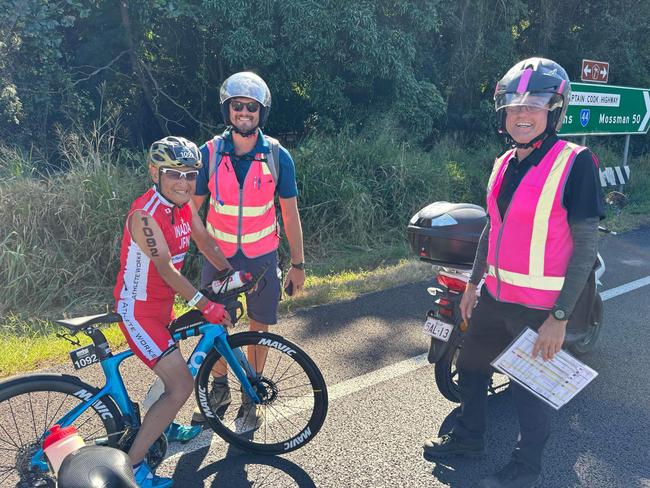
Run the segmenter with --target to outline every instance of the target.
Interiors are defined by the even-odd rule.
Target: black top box
[[[471,268],[473,263],[479,239],[487,221],[486,213],[482,207],[466,203],[451,203],[442,201],[433,203],[423,208],[412,217],[407,229],[407,233],[412,250],[424,261],[439,265],[460,268]]]

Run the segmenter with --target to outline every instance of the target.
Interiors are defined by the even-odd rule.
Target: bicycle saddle
[[[93,446],[86,446],[67,456],[63,462],[58,473],[58,488],[86,488],[91,487],[114,488],[137,488],[130,460],[126,453],[110,447],[97,445]]]
[[[85,328],[85,327],[96,324],[107,324],[121,322],[122,320],[121,316],[117,313],[112,312],[103,314],[64,319],[57,320],[54,322],[74,331]]]

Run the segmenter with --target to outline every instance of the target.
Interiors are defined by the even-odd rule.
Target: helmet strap
[[[154,183],[154,187],[155,187],[157,192],[170,203],[171,203],[173,207],[180,208],[182,207],[178,205],[173,202],[170,198],[165,195],[162,189],[162,168],[158,168],[158,177],[159,175],[158,183]],[[174,220],[173,214],[173,210],[172,212],[172,224]]]
[[[516,142],[513,138],[508,135],[512,142],[512,146],[518,148],[523,149],[527,149],[532,147],[536,149],[540,147],[542,143],[549,135],[547,131],[546,131],[541,134],[537,136],[527,143],[520,143]]]

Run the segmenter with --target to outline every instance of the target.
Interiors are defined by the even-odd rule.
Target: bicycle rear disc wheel
[[[7,381],[0,384],[0,486],[4,487],[31,488],[35,486],[55,486],[52,475],[42,464],[41,469],[31,469],[32,458],[42,446],[44,435],[60,418],[95,394],[98,390],[74,377],[62,375],[29,375]],[[84,412],[73,424],[88,445],[94,443],[113,445],[119,437],[120,417],[119,411],[110,398],[103,398]]]
[[[325,382],[319,369],[307,354],[294,344],[278,335],[268,333],[246,332],[227,337],[232,350],[239,349],[247,358],[248,348],[255,346],[255,358],[260,358],[265,352],[266,360],[254,359],[251,364],[260,377],[256,389],[262,401],[251,413],[250,406],[241,390],[240,382],[228,366],[227,371],[228,384],[230,388],[230,403],[217,407],[211,394],[212,386],[211,371],[222,356],[215,350],[208,354],[198,373],[195,386],[197,402],[212,429],[227,442],[241,449],[261,454],[278,454],[290,452],[301,447],[313,439],[324,423],[328,407],[328,396]]]

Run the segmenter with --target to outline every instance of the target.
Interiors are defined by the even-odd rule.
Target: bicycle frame
[[[221,325],[211,324],[207,323],[198,327],[198,331],[194,328],[183,332],[184,337],[190,337],[198,335],[203,335],[187,361],[190,372],[195,378],[203,361],[212,348],[215,347],[229,365],[240,382],[246,394],[258,405],[261,401],[256,391],[251,382],[256,383],[258,379],[257,373],[241,350],[232,350],[228,342],[228,334],[225,328]],[[173,336],[175,340],[180,340],[182,333],[178,333]]]
[[[172,335],[173,339],[177,341],[200,335],[202,336],[189,358],[187,364],[192,377],[196,376],[204,359],[214,346],[231,368],[248,396],[257,404],[262,403],[252,383],[257,383],[258,379],[256,373],[241,350],[232,350],[228,342],[228,333],[222,325],[207,323]],[[101,404],[101,398],[108,396],[114,401],[120,411],[123,424],[130,428],[139,428],[141,419],[138,411],[129,397],[119,369],[122,362],[133,355],[133,351],[129,350],[105,358],[100,363],[106,379],[106,383],[98,392],[53,423],[65,427],[72,425],[83,413],[94,405],[102,416],[102,407],[110,415],[107,409]],[[32,456],[31,467],[46,471],[49,470],[42,447]],[[43,439],[48,435],[49,431],[44,434]]]

